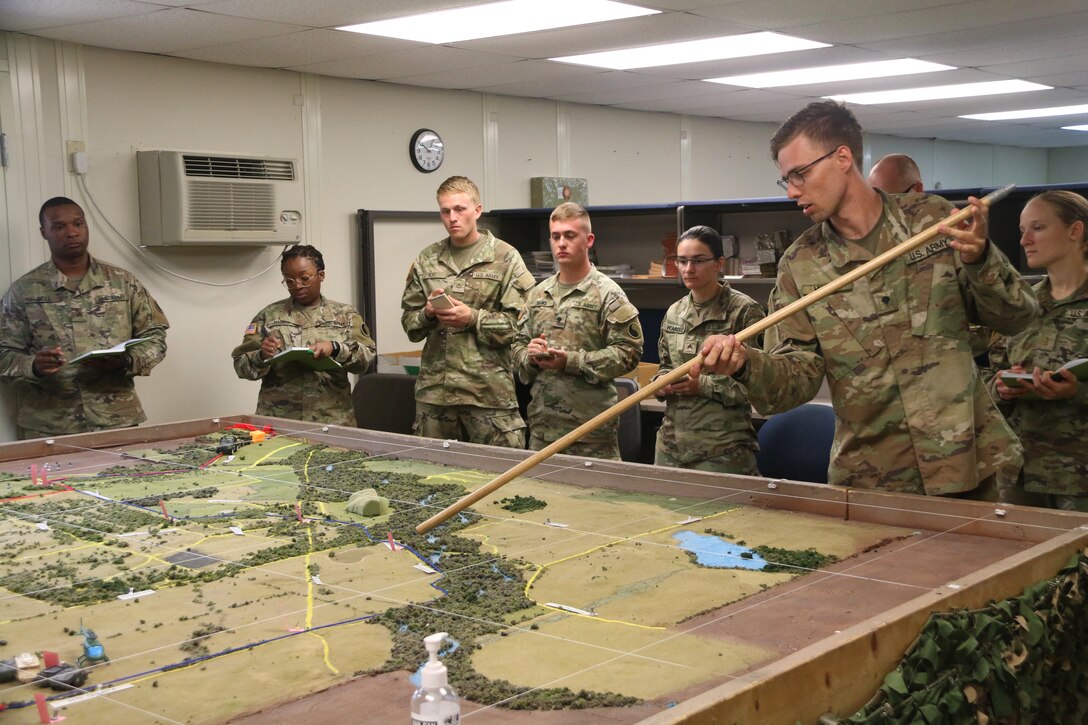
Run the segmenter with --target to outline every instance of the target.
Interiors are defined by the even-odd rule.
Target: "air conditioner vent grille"
[[[189,186],[190,202],[188,208],[186,225],[189,230],[275,231],[278,211],[276,207],[275,190],[273,184],[263,184],[199,181],[190,181]]]
[[[192,177],[293,181],[295,179],[294,164],[291,160],[225,157],[185,154],[184,158],[185,176]]]

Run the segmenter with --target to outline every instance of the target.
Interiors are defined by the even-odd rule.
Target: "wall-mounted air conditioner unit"
[[[215,155],[206,153],[156,150],[137,152],[141,241],[144,246],[180,245],[291,244],[302,240],[303,187],[295,159]]]

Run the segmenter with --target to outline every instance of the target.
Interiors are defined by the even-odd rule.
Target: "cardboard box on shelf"
[[[419,373],[422,350],[412,351],[387,353],[378,355],[377,373],[387,373],[417,375]]]
[[[551,209],[567,201],[571,201],[584,206],[588,205],[588,181],[584,178],[552,177],[530,177],[530,203],[533,208],[542,208]]]

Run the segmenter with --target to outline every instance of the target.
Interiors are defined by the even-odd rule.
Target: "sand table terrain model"
[[[368,431],[288,431],[277,425],[278,434],[225,455],[215,452],[222,433],[103,449],[57,440],[46,456],[0,462],[0,638],[7,641],[0,658],[47,650],[72,663],[83,653],[82,632],[93,628],[110,661],[86,663],[89,686],[104,690],[65,709],[76,722],[222,722],[311,695],[333,702],[345,688],[364,688],[372,723],[405,717],[426,654],[422,638],[439,631],[450,634],[440,654],[470,722],[559,722],[538,711],[564,709],[562,722],[638,721],[948,581],[1030,545],[1015,541],[967,541],[977,538],[749,505],[736,488],[706,485],[707,475],[669,470],[644,491],[611,487],[610,481],[639,482],[656,469],[631,465],[614,474],[565,456],[422,535],[418,523],[493,478],[494,461],[484,470],[432,462],[449,454],[440,441],[386,436],[398,444],[367,445]],[[33,703],[34,685],[0,683],[0,702]],[[572,485],[554,480],[559,466],[598,478],[599,485]],[[12,722],[37,722],[33,706],[4,714]],[[481,459],[495,449],[456,444]],[[48,692],[52,705],[63,705],[66,693]]]

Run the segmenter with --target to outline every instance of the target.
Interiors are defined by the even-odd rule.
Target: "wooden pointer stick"
[[[653,395],[662,388],[687,376],[691,368],[703,359],[701,354],[648,384],[532,455],[480,488],[457,501],[417,526],[417,533],[426,532],[567,447],[643,400]],[[887,264],[899,256],[920,246],[937,236],[939,225],[956,226],[971,216],[972,208],[968,206],[814,291],[800,298],[735,334],[735,339],[739,342],[749,339],[818,301]],[[1007,196],[1016,186],[1010,184],[980,199],[984,205],[991,206]]]

